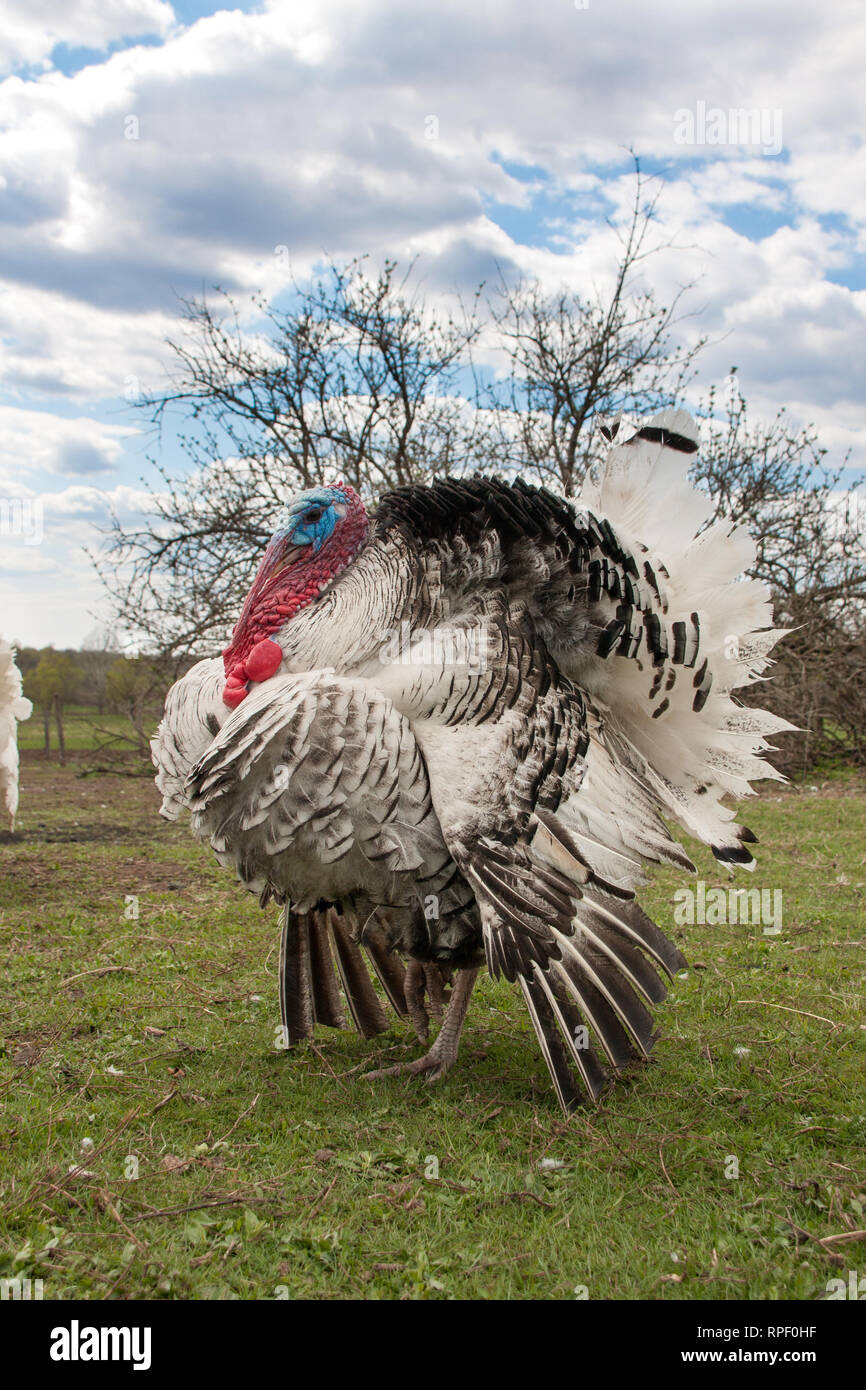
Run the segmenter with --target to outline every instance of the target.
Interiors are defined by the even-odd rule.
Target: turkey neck
[[[423,565],[401,537],[390,536],[370,542],[350,565],[326,587],[314,601],[294,616],[275,636],[284,653],[284,670],[293,673],[322,668],[333,668],[338,674],[355,670],[376,659],[377,651],[406,616],[423,623],[425,583]]]

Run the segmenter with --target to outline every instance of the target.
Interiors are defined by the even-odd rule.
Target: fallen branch
[[[340,1174],[336,1174],[329,1184],[324,1188],[312,1209],[304,1218],[304,1222],[308,1221],[318,1214],[334,1187]]]
[[[136,1222],[185,1214],[192,1211],[228,1205],[278,1205],[278,1199],[258,1198],[241,1194],[234,1196],[204,1201],[186,1206],[167,1209],[156,1209],[130,1217],[130,1222]]]
[[[856,1240],[866,1240],[866,1230],[855,1230],[857,1231],[845,1232],[834,1235],[818,1238],[818,1243],[824,1246]]]
[[[529,1199],[546,1208],[550,1209],[554,1209],[554,1204],[543,1200],[535,1194],[527,1190],[516,1191],[505,1193],[489,1199],[482,1198],[482,1200],[491,1200],[495,1202],[502,1202],[511,1199],[519,1199],[517,1200]]]

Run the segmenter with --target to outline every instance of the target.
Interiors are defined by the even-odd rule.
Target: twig
[[[866,1230],[855,1230],[857,1231],[845,1232],[834,1235],[818,1238],[818,1242],[823,1246],[855,1240],[861,1240],[866,1239]]]
[[[668,1184],[678,1197],[680,1196],[678,1190],[673,1183],[669,1175],[664,1162],[663,1153],[663,1145],[665,1141],[663,1139],[659,1146],[659,1156],[662,1170]]]
[[[802,1237],[816,1244],[821,1245],[828,1259],[829,1259],[838,1265],[843,1263],[841,1256],[828,1249],[824,1242],[833,1238],[818,1238],[808,1231],[796,1224],[791,1217],[790,1213],[786,1208],[786,1213],[784,1219],[798,1237]]]
[[[336,1174],[329,1184],[324,1188],[314,1206],[304,1219],[304,1222],[311,1220],[319,1211],[324,1204],[337,1181],[339,1174]]]
[[[505,1193],[489,1199],[496,1202],[502,1202],[511,1199],[529,1199],[546,1208],[550,1209],[554,1209],[554,1204],[543,1200],[535,1194],[528,1190],[523,1190]]]
[[[152,1115],[169,1103],[178,1093],[178,1088],[175,1087],[167,1093],[163,1099],[157,1103],[149,1113]]]
[[[775,1008],[828,1023],[835,1029],[841,1026],[834,1021],[827,1018],[808,1011],[804,1011],[766,1001],[758,1000],[739,1000],[735,1002],[740,1005],[759,1005],[763,1007],[768,1007]]]
[[[73,1194],[56,1184],[48,1182],[44,1184],[48,1191],[61,1194],[72,1204],[78,1207],[82,1211],[86,1211],[83,1205]],[[52,1208],[49,1207],[46,1209],[53,1212]]]
[[[224,1142],[234,1131],[245,1117],[251,1113],[260,1098],[261,1093],[258,1093],[247,1108],[237,1119],[228,1131],[222,1136],[219,1142]]]
[[[467,1267],[466,1273],[476,1270],[505,1265],[533,1257],[534,1252],[528,1251],[502,1260],[486,1259],[478,1261]]]
[[[100,1189],[99,1195],[104,1203],[109,1213],[117,1222],[141,1252],[148,1253],[148,1246],[140,1240],[125,1222],[114,1204],[109,1193],[104,1189]]]
[[[33,1197],[40,1186],[45,1186],[54,1191],[60,1193],[79,1205],[73,1195],[67,1190],[66,1185],[73,1180],[80,1173],[82,1165],[76,1165],[56,1183],[37,1179],[21,1202],[21,1207]],[[92,1162],[102,1155],[139,1113],[141,1106],[136,1105],[122,1117],[119,1123],[88,1156],[88,1161]]]
[[[134,967],[118,966],[105,966],[98,968],[88,970],[74,974],[61,981],[59,987],[63,987],[78,979],[88,976],[101,976],[110,973],[124,972],[129,973],[135,973]]]
[[[205,1201],[181,1207],[166,1209],[156,1209],[129,1218],[134,1222],[179,1215],[192,1211],[226,1205],[272,1205],[277,1204],[277,1198],[257,1198],[239,1194],[230,1197]]]
[[[308,1044],[310,1048],[324,1065],[327,1069],[334,1081],[344,1090],[348,1089],[344,1083],[334,1070],[330,1063],[319,1048],[318,1048],[312,1041]]]

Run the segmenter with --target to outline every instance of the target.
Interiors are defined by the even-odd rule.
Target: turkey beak
[[[306,555],[309,554],[310,548],[309,544],[298,544],[290,543],[283,550],[275,562],[271,571],[270,577],[274,578],[290,568]]]

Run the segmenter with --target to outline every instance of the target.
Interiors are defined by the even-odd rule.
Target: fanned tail
[[[572,673],[609,719],[610,737],[622,759],[651,794],[659,808],[708,845],[723,864],[754,868],[751,833],[733,822],[734,813],[720,802],[724,795],[749,796],[753,778],[785,779],[760,756],[771,748],[767,738],[795,727],[769,712],[740,706],[731,693],[760,679],[771,660],[770,651],[786,630],[773,628],[770,592],[762,582],[742,577],[755,561],[755,544],[745,529],[714,517],[711,499],[688,481],[688,465],[698,446],[698,430],[686,411],[666,409],[622,442],[617,435],[597,483],[589,483],[580,495],[587,528],[600,539],[589,563],[591,623]]]

